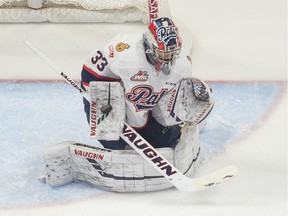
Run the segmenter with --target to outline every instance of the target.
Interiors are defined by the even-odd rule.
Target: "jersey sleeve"
[[[109,59],[109,52],[107,57],[107,49],[109,50],[109,46],[108,48],[101,49],[96,50],[92,52],[91,52],[86,61],[83,65],[81,75],[81,82],[85,89],[88,90],[89,88],[89,83],[92,81],[120,81],[121,79],[111,71],[111,67],[110,69],[112,62],[110,57]]]
[[[113,59],[111,58],[111,54],[108,53],[111,52],[111,48],[108,47],[110,46],[105,46],[105,47],[101,49],[97,49],[89,54],[88,58],[86,60],[83,65],[81,73],[81,87],[87,91],[88,93],[89,91],[89,83],[92,81],[119,81],[121,80],[118,76],[113,73],[111,69],[111,65],[113,64]],[[89,116],[90,108],[90,103],[84,97],[83,101],[85,114],[86,112],[87,121],[90,122],[90,114]]]
[[[86,61],[83,65],[81,76],[82,86],[87,91],[89,91],[89,83],[92,81],[118,81],[122,83],[124,87],[125,91],[129,91],[133,86],[139,83],[132,83],[129,78],[137,73],[138,67],[143,62],[138,62],[138,55],[136,51],[134,51],[138,48],[139,42],[139,38],[142,38],[142,34],[132,34],[134,35],[126,34],[119,34],[113,38],[101,49],[97,49],[90,54]],[[140,129],[146,126],[148,122],[149,118],[148,111],[143,111],[139,112],[135,110],[134,104],[126,102],[126,109],[127,123],[136,129]],[[90,106],[89,102],[84,100],[84,106],[88,122],[89,122],[89,116]],[[140,45],[142,49],[142,42]]]

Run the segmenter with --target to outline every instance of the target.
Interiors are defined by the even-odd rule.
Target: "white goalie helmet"
[[[170,18],[163,17],[158,19],[157,19],[150,24],[147,31],[143,34],[144,44],[146,55],[149,63],[153,65],[158,72],[162,72],[165,74],[169,74],[173,65],[175,64],[176,60],[179,56],[181,49],[182,43],[181,39],[179,35],[178,29]]]

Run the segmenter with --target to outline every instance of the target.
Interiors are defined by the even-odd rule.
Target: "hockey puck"
[[[111,112],[112,108],[113,107],[109,104],[106,105],[102,106],[104,107],[100,107],[102,108],[100,109],[103,114],[107,114]]]

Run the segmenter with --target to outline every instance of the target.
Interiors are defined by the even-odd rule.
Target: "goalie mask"
[[[173,65],[175,64],[176,60],[179,56],[181,48],[182,43],[177,28],[173,22],[170,18],[159,18],[152,22],[149,26],[147,31],[143,34],[144,44],[146,55],[149,63],[153,65],[158,72],[162,72],[167,75],[169,74]]]

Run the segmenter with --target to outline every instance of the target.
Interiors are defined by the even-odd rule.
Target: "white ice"
[[[12,83],[1,82],[0,144],[1,148],[0,181],[1,192],[0,203],[0,216],[19,215],[23,216],[46,215],[60,216],[65,215],[137,215],[142,216],[167,215],[191,215],[204,216],[208,215],[283,216],[287,215],[287,60],[287,20],[287,3],[283,0],[254,0],[250,1],[232,0],[215,1],[211,0],[196,1],[182,0],[169,1],[172,14],[184,23],[192,33],[194,74],[209,81],[215,87],[219,106],[215,109],[207,129],[210,136],[204,136],[203,141],[208,143],[213,135],[216,145],[221,145],[222,138],[227,144],[220,152],[213,146],[213,151],[205,161],[196,176],[200,176],[233,163],[239,167],[239,175],[231,181],[202,192],[192,193],[185,193],[172,189],[159,192],[147,193],[124,194],[104,192],[94,188],[73,185],[59,189],[50,188],[45,185],[39,186],[37,180],[29,173],[37,173],[41,166],[41,152],[44,147],[55,142],[71,139],[79,139],[85,143],[93,142],[85,135],[87,126],[81,104],[81,98],[67,85],[60,83]],[[24,39],[29,39],[61,68],[74,79],[79,80],[82,63],[90,51],[119,32],[131,31],[142,31],[146,27],[140,23],[128,24],[45,24],[0,24],[0,79],[5,80],[62,80],[45,63],[23,44]],[[255,81],[254,85],[241,86],[239,90],[232,88],[230,93],[225,94],[225,85],[243,83]],[[227,130],[239,132],[239,136],[230,141],[220,129]],[[80,193],[71,200],[60,197],[72,191]],[[15,203],[35,203],[31,205],[3,205],[8,200]],[[26,191],[32,191],[30,197],[22,197],[17,191]],[[54,199],[56,202],[32,202],[34,199]],[[239,106],[239,110],[228,110],[230,103]],[[242,108],[246,95],[249,102],[246,110]],[[218,136],[214,132],[216,126],[220,128]],[[255,123],[255,127],[249,127],[250,120]],[[250,88],[257,93],[249,95]],[[24,159],[28,154],[29,160]],[[33,191],[33,187],[40,191]],[[8,185],[7,179],[11,181]]]

